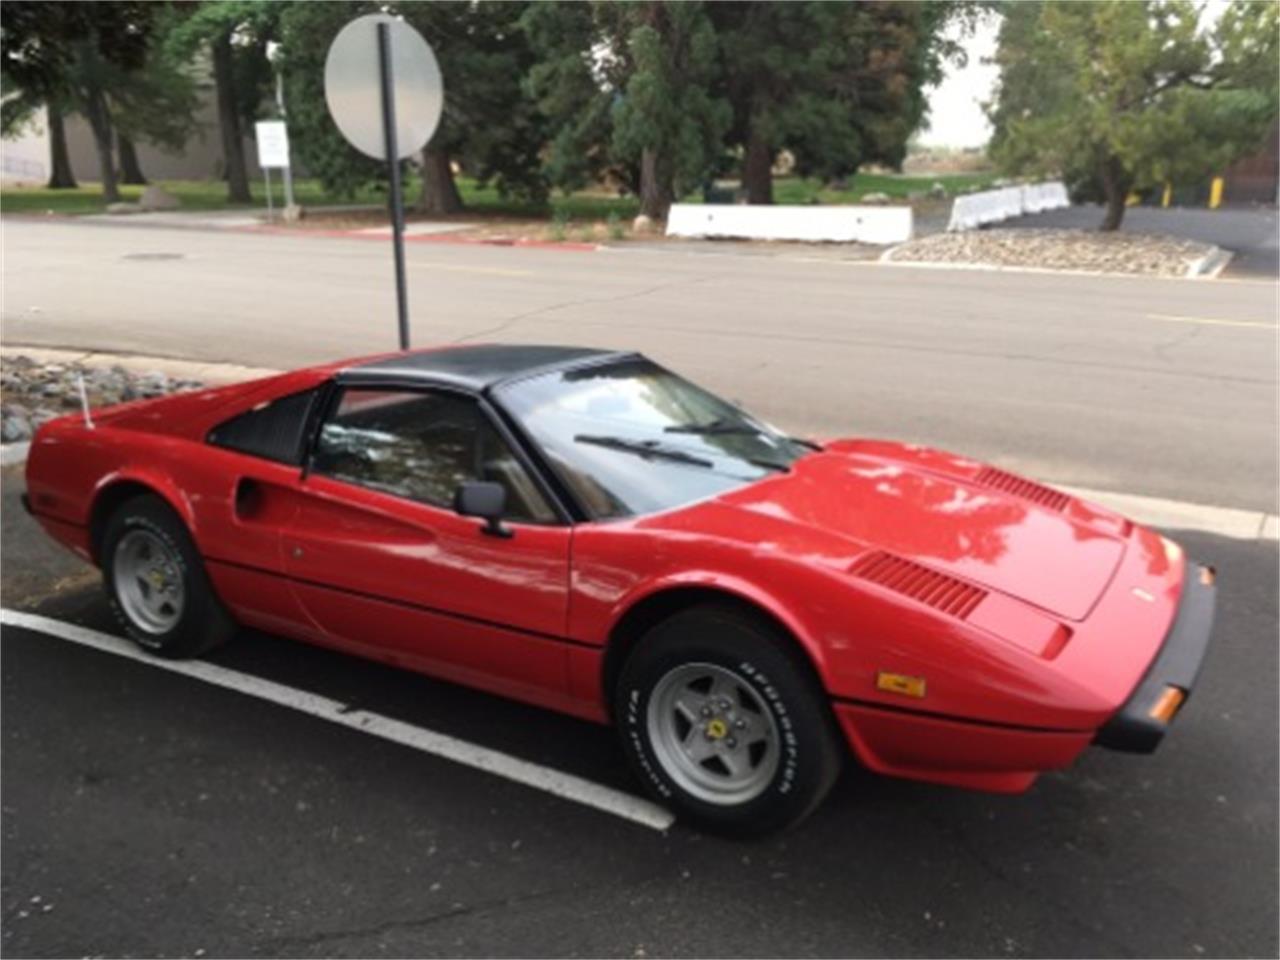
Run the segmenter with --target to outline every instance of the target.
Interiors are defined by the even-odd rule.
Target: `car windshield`
[[[512,382],[497,389],[497,398],[540,447],[553,468],[596,518],[618,518],[657,512],[693,502],[789,469],[792,463],[812,448],[786,436],[730,404],[649,361],[636,359],[571,370],[552,372]]]

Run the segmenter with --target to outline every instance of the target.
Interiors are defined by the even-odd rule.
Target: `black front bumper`
[[[1188,562],[1185,583],[1174,622],[1157,656],[1141,682],[1126,703],[1099,731],[1094,741],[1098,745],[1127,752],[1152,753],[1158,746],[1176,712],[1180,711],[1189,697],[1208,649],[1214,616],[1216,593],[1213,569]],[[1183,699],[1172,716],[1162,719],[1152,714],[1170,688],[1181,691]]]

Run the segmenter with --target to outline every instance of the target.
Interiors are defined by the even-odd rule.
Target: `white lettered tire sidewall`
[[[761,620],[731,608],[708,606],[689,609],[658,625],[641,638],[623,668],[615,696],[615,719],[632,768],[654,797],[703,829],[739,836],[763,835],[797,824],[820,803],[839,773],[843,751],[826,698],[801,653],[781,646],[795,643]],[[778,730],[779,763],[768,785],[758,796],[738,804],[724,805],[703,801],[681,788],[662,766],[650,742],[648,716],[650,697],[662,676],[687,663],[708,663],[725,667],[742,678],[770,714]]]
[[[215,593],[189,533],[177,513],[157,495],[142,495],[126,501],[108,521],[102,540],[100,555],[105,590],[110,608],[130,638],[151,653],[168,658],[185,658],[199,655],[227,641],[234,633],[236,626]],[[144,530],[165,543],[182,578],[185,600],[181,614],[173,627],[162,633],[153,633],[139,628],[127,614],[119,600],[114,569],[116,545],[131,530]]]

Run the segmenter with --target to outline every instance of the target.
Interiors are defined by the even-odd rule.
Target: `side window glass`
[[[282,397],[223,422],[209,432],[207,439],[210,444],[250,455],[291,465],[300,465],[304,454],[306,427],[319,391],[315,389]]]
[[[516,522],[553,523],[557,518],[530,477],[473,399],[445,393],[347,388],[320,431],[313,462],[315,472],[429,505],[451,509],[459,485],[475,479],[502,483],[507,491],[508,517]]]

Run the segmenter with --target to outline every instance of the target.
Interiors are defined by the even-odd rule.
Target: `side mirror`
[[[500,483],[477,481],[469,481],[460,485],[454,495],[454,510],[458,515],[476,517],[486,520],[485,525],[480,529],[487,535],[505,538],[512,537],[512,532],[500,522],[506,508],[506,490]]]

